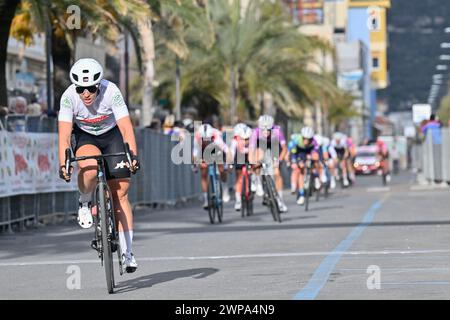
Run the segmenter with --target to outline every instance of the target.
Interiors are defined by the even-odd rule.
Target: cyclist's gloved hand
[[[73,169],[73,168],[71,165],[69,171],[70,171],[70,174],[69,173],[66,172],[66,170],[65,165],[61,165],[59,169],[59,177],[67,182],[71,181],[70,180],[70,175],[71,173],[72,175]]]
[[[137,155],[133,155],[131,156],[132,162],[132,173],[136,173],[140,168],[140,163],[139,159]]]

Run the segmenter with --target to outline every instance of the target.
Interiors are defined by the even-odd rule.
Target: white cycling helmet
[[[272,129],[274,124],[274,120],[272,116],[268,115],[261,115],[258,120],[258,125],[261,130],[268,130]]]
[[[72,67],[70,71],[70,79],[72,83],[78,86],[87,87],[91,86],[96,85],[102,80],[103,76],[103,67],[94,59],[88,58],[84,58],[78,60]]]
[[[333,140],[339,140],[344,139],[345,135],[343,133],[339,132],[335,132],[333,135]]]
[[[199,129],[199,133],[202,139],[211,139],[213,135],[214,131],[214,128],[209,124],[202,124],[200,128]]]
[[[301,131],[301,133],[304,139],[305,138],[309,139],[313,138],[314,134],[314,132],[312,128],[310,127],[303,127]]]
[[[252,133],[252,129],[245,124],[243,123],[238,123],[234,128],[234,132],[235,136],[238,136],[243,139],[248,139],[251,137]]]
[[[322,142],[324,146],[329,146],[330,144],[330,139],[327,137],[323,137],[323,138]]]

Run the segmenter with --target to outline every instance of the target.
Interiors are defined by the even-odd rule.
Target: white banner
[[[14,165],[13,159],[12,150],[9,146],[8,139],[6,131],[0,131],[0,196],[7,196],[11,194],[11,187],[10,189]]]
[[[77,190],[77,170],[74,171],[71,182],[67,183],[59,178],[58,142],[58,138],[56,134],[52,133],[34,133],[10,132],[0,131],[0,197],[22,194],[44,193],[51,192],[73,191]]]

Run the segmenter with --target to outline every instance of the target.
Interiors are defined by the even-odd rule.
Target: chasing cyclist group
[[[217,162],[222,184],[224,202],[230,201],[227,179],[227,172],[235,170],[236,177],[234,186],[235,194],[235,210],[240,212],[242,204],[242,167],[250,164],[252,175],[251,191],[261,197],[265,194],[261,181],[261,163],[269,163],[278,194],[278,206],[281,212],[286,212],[287,208],[283,198],[283,180],[280,170],[280,164],[283,160],[291,169],[290,178],[291,193],[297,195],[297,204],[301,206],[305,204],[305,182],[306,170],[308,161],[312,162],[313,189],[320,190],[323,185],[328,184],[330,189],[335,189],[338,181],[345,188],[353,184],[355,180],[354,160],[356,156],[357,148],[350,137],[340,132],[335,132],[330,138],[316,134],[312,128],[307,126],[303,127],[299,133],[292,133],[288,142],[280,126],[276,125],[272,116],[268,115],[261,115],[258,120],[258,126],[253,128],[242,122],[234,126],[231,143],[226,144],[227,138],[226,133],[206,123],[198,127],[194,134],[193,161],[195,171],[200,165],[201,173],[201,185],[203,196],[203,208],[208,208],[208,182],[207,165],[213,161]],[[383,172],[388,172],[388,149],[385,143],[376,139],[375,143]]]

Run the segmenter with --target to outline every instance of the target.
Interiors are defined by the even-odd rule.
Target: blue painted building
[[[377,105],[376,102],[376,89],[372,87],[371,80],[371,68],[372,60],[370,48],[370,31],[367,26],[367,22],[369,17],[366,8],[356,7],[358,8],[349,8],[348,15],[347,37],[347,41],[351,42],[354,41],[361,41],[365,50],[363,50],[364,55],[363,59],[364,71],[361,81],[362,81],[363,95],[363,100],[366,110],[364,110],[364,115],[367,120],[365,124],[365,137],[372,138],[372,128],[376,114]]]

